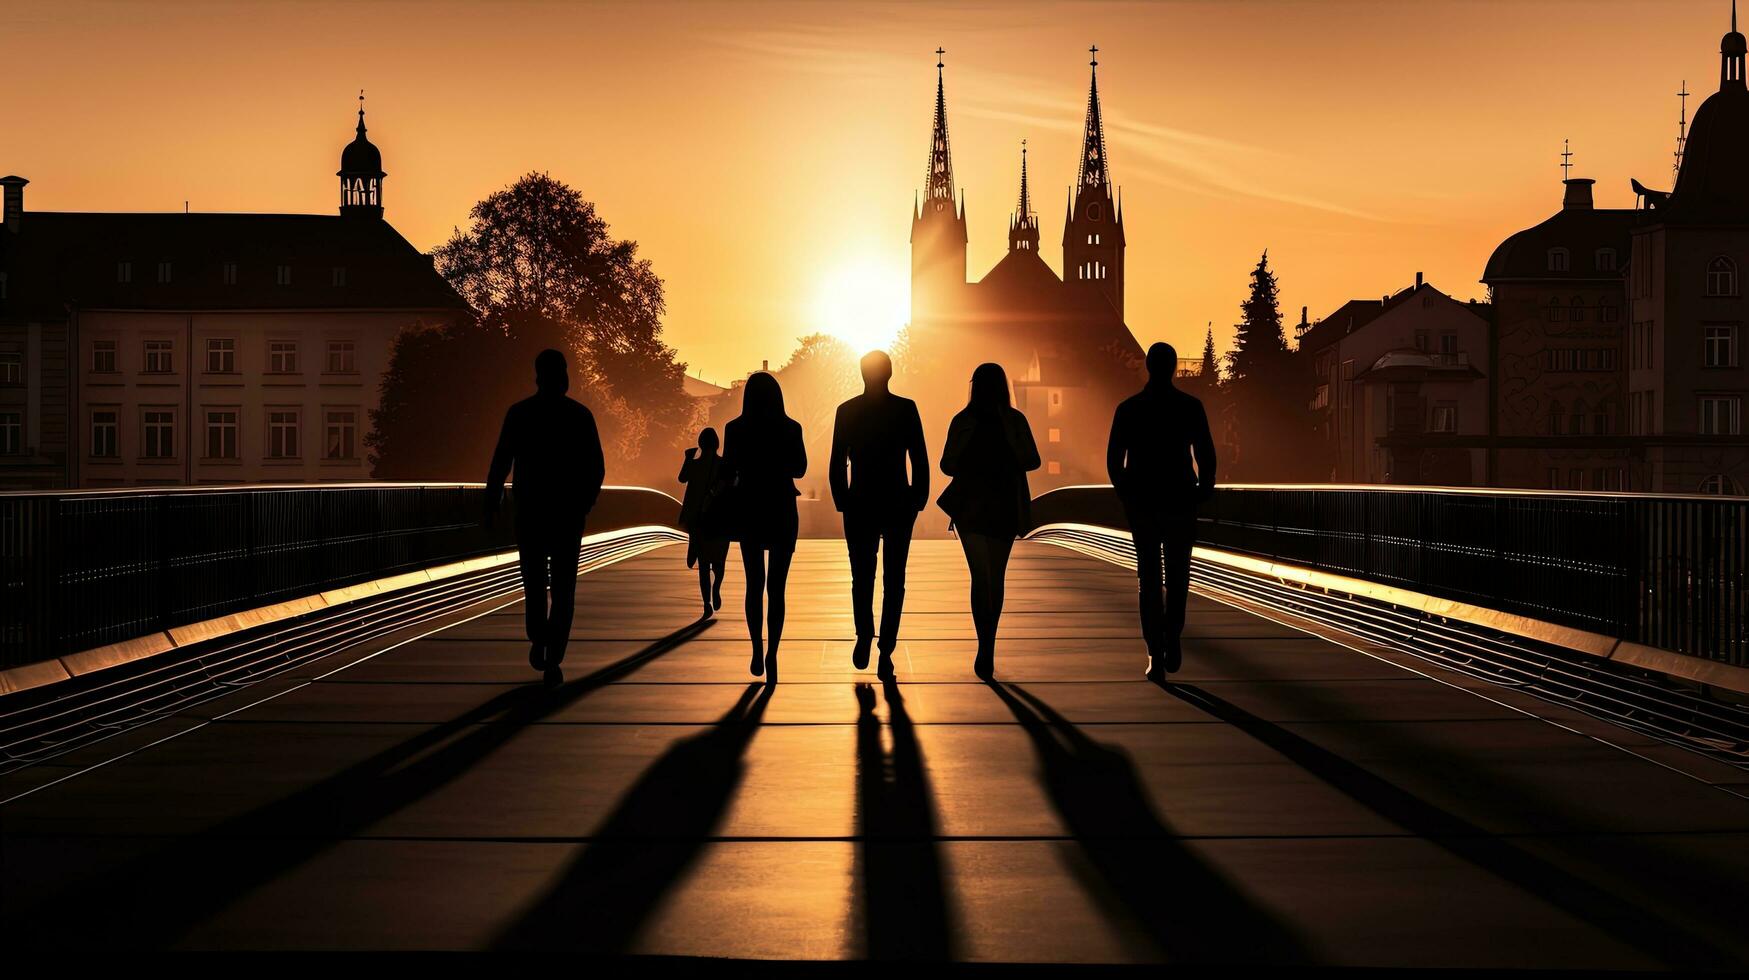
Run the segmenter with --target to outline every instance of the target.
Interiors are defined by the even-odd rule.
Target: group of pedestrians
[[[746,577],[745,615],[751,640],[750,673],[775,685],[785,612],[785,590],[799,531],[796,482],[809,468],[801,426],[785,414],[781,387],[773,374],[758,372],[743,386],[742,413],[724,426],[719,454],[717,432],[707,427],[687,454],[678,478],[686,487],[679,520],[689,535],[687,565],[696,567],[704,617],[719,611],[724,568],[731,542],[738,542]],[[1146,354],[1148,383],[1118,407],[1108,441],[1107,472],[1126,513],[1136,551],[1142,631],[1148,654],[1147,676],[1158,681],[1179,668],[1196,509],[1215,486],[1216,460],[1206,415],[1199,400],[1173,386],[1178,355],[1168,344],[1155,343]],[[922,422],[915,402],[891,392],[892,361],[879,350],[861,359],[864,390],[837,409],[828,464],[832,500],[841,513],[852,576],[853,666],[865,670],[873,653],[881,676],[892,676],[904,602],[906,569],[916,518],[929,502],[930,470]],[[536,394],[508,411],[487,481],[488,516],[496,512],[507,476],[515,469],[516,517],[531,665],[550,674],[559,668],[571,624],[582,521],[600,491],[604,473],[599,437],[590,410],[565,395],[568,385],[563,355],[549,349],[536,358]],[[972,670],[981,679],[992,679],[1007,565],[1014,541],[1031,526],[1028,473],[1042,464],[1027,418],[1012,405],[1008,380],[1001,366],[986,362],[973,371],[967,404],[950,422],[939,466],[950,482],[937,499],[964,551],[971,580],[970,609],[978,641]],[[878,564],[883,598],[877,629],[873,598]]]

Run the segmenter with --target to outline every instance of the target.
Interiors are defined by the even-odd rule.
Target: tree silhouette
[[[1251,274],[1249,295],[1241,307],[1242,316],[1235,333],[1234,349],[1228,356],[1233,379],[1242,380],[1250,377],[1269,378],[1279,371],[1289,354],[1279,306],[1279,288],[1275,275],[1268,265],[1268,257],[1266,249]]]
[[[1199,375],[1201,385],[1205,388],[1212,389],[1220,383],[1220,371],[1211,324],[1207,330],[1201,361],[1201,369]]]
[[[1279,286],[1265,250],[1251,274],[1247,298],[1241,305],[1242,318],[1236,329],[1234,350],[1228,355],[1229,372],[1225,384],[1220,385],[1236,442],[1223,470],[1235,480],[1250,481],[1303,479],[1318,466],[1309,449],[1322,444],[1310,439],[1311,419],[1308,405],[1311,389],[1311,372],[1288,346],[1279,305]],[[1212,335],[1205,347],[1205,362],[1212,354]]]
[[[377,477],[403,479],[469,477],[483,466],[506,404],[530,391],[533,353],[548,346],[567,351],[571,360],[572,395],[596,409],[612,466],[623,480],[654,476],[673,468],[667,450],[690,438],[696,408],[684,389],[685,366],[662,340],[663,284],[631,240],[615,240],[594,206],[571,187],[542,173],[531,173],[474,205],[467,230],[459,230],[433,254],[436,268],[476,312],[473,321],[438,331],[405,335],[397,342],[369,443]]]

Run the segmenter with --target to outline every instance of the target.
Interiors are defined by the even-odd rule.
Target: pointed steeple
[[[945,104],[943,48],[938,47],[937,54],[938,83],[928,168],[926,176],[926,199],[930,209],[937,210],[954,204],[956,197],[954,188]]]
[[[1101,111],[1097,88],[1097,45],[1089,48],[1092,57],[1090,61],[1091,77],[1082,153],[1079,172],[1078,187],[1082,191],[1092,188],[1104,189],[1110,184]]]
[[[1021,152],[1020,186],[1016,213],[1011,217],[1009,239],[1009,251],[1025,250],[1037,253],[1040,239],[1038,219],[1031,206],[1027,171],[1026,142],[1023,138]]]

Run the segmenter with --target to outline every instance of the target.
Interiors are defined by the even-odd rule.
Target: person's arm
[[[915,509],[921,512],[929,503],[930,473],[925,438],[920,415],[914,403],[910,403],[908,425],[910,430],[907,447],[911,473],[911,487]]]
[[[969,445],[972,426],[963,415],[956,415],[951,421],[944,444],[943,455],[940,461],[940,468],[943,474],[950,477],[959,475],[964,452]]]
[[[1029,472],[1040,468],[1042,463],[1030,425],[1024,414],[1016,410],[1009,415],[1006,428],[1011,449],[1022,472]]]
[[[1110,432],[1106,457],[1108,480],[1121,496],[1126,482],[1125,469],[1128,445],[1124,407],[1120,405],[1115,414]]]
[[[512,434],[514,408],[506,413],[489,467],[484,503],[484,516],[488,522],[494,518],[501,508],[505,482],[511,471],[514,461],[514,440]]]
[[[848,448],[845,444],[846,438],[846,415],[850,403],[846,402],[840,405],[836,411],[829,455],[829,486],[835,509],[842,512],[849,498],[848,475]]]
[[[801,425],[791,420],[793,443],[793,469],[791,475],[792,479],[799,479],[805,476],[807,469],[807,460],[805,444]]]
[[[581,436],[581,445],[577,448],[583,463],[584,490],[586,497],[585,510],[592,509],[598,499],[605,480],[605,463],[603,449],[593,414],[585,408]]]
[[[1215,447],[1204,406],[1198,400],[1193,421],[1192,448],[1198,473],[1198,484],[1201,495],[1205,499],[1212,497],[1216,484],[1217,463]]]
[[[678,482],[684,484],[688,482],[688,477],[690,465],[694,458],[697,450],[690,448],[686,450],[680,470],[677,479]]]

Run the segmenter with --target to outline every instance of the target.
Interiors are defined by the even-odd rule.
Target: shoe
[[[750,673],[755,677],[763,675],[765,668],[765,655],[760,641],[755,640],[749,665]]]
[[[713,608],[718,610],[722,607],[721,586],[719,581],[713,588],[711,603]]]
[[[873,642],[871,637],[858,637],[852,653],[852,659],[853,667],[858,670],[864,670],[869,666],[870,652]]]
[[[714,608],[710,603],[706,602],[703,606],[703,611],[701,616],[701,620],[707,620],[712,618],[714,614]]]
[[[764,664],[765,682],[768,687],[778,683],[778,671],[777,654],[774,650],[765,656]]]
[[[544,647],[538,642],[530,645],[528,660],[531,667],[537,671],[544,671],[547,665]]]
[[[894,677],[896,673],[891,651],[880,650],[877,665],[877,674],[884,678]]]
[[[555,664],[546,668],[543,672],[542,678],[544,686],[551,688],[557,687],[563,683],[564,679],[564,675],[562,669]]]
[[[1153,683],[1164,684],[1167,672],[1165,662],[1159,657],[1150,655],[1147,669],[1145,675],[1146,679]]]
[[[1164,665],[1166,673],[1176,673],[1182,665],[1182,644],[1175,639],[1165,644],[1164,657]]]
[[[974,674],[981,680],[988,681],[992,679],[994,671],[993,658],[993,649],[981,648],[974,661]]]

